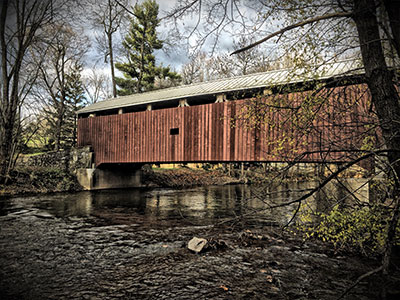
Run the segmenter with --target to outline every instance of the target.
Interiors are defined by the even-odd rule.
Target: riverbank
[[[230,176],[221,169],[216,169],[206,170],[198,168],[199,169],[193,169],[182,167],[181,168],[171,169],[161,169],[157,168],[153,169],[144,169],[142,181],[144,186],[149,187],[178,188],[184,188],[197,186],[220,185],[236,184],[245,183],[245,180]]]
[[[7,185],[0,185],[0,195],[7,196],[29,195],[60,192],[75,192],[83,190],[78,182],[75,175],[64,168],[56,167],[28,166],[18,166],[12,173],[9,181]],[[245,183],[244,180],[229,176],[223,170],[219,169],[203,170],[205,169],[192,169],[183,167],[174,169],[157,169],[144,168],[142,177],[143,187],[185,188],[197,186],[218,185]]]
[[[27,166],[19,166],[10,174],[10,178],[7,185],[0,185],[0,195],[6,196],[29,195],[62,192],[72,192],[81,191],[82,189],[75,176],[68,171],[64,169],[57,167]]]

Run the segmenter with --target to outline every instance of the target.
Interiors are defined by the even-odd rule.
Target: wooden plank
[[[167,115],[165,110],[162,110],[163,120],[161,130],[161,134],[163,142],[162,141],[163,147],[163,157],[162,161],[165,162],[167,161],[167,152],[168,150],[167,145],[167,141],[168,137],[166,133],[166,129],[167,130],[169,135],[169,128],[167,129]]]
[[[150,125],[148,133],[148,138],[149,146],[148,161],[150,162],[154,161],[154,151],[155,153],[154,145],[154,141],[155,137],[154,133],[155,127],[155,115],[156,115],[154,111],[150,111]]]
[[[117,161],[116,158],[117,148],[116,141],[118,138],[118,129],[116,125],[116,115],[112,115],[110,118],[110,123],[112,134],[111,138],[112,142],[110,143],[111,149],[111,154],[108,161],[110,162],[115,161],[113,162]]]
[[[179,124],[179,116],[178,111],[175,107],[174,109],[171,109],[171,111],[173,118],[173,124],[174,128],[178,128],[179,132],[179,134],[175,136],[174,137],[173,141],[174,145],[173,160],[175,163],[178,159],[178,150],[180,137],[181,131]]]
[[[216,141],[216,135],[217,135],[215,123],[216,123],[217,105],[215,104],[213,104],[212,108],[211,123],[211,127],[210,125],[211,131],[211,151],[210,160],[215,160],[216,158],[216,146],[217,148]]]
[[[223,108],[224,102],[216,104],[218,105],[217,122],[216,121],[217,131],[217,155],[216,159],[219,161],[221,161],[223,154],[223,124],[222,120]]]
[[[188,134],[188,121],[189,123],[188,116],[188,108],[186,107],[181,107],[183,116],[183,120],[182,120],[184,124],[183,137],[183,146],[182,150],[183,156],[183,161],[187,161],[188,159],[188,147],[189,141]]]
[[[178,107],[179,108],[175,108],[176,113],[178,117],[178,121],[179,133],[177,151],[177,162],[183,162],[183,144],[184,130],[183,115],[183,111],[182,109]]]
[[[180,134],[179,153],[179,160],[182,162],[184,162],[185,156],[184,158],[185,133],[185,114],[184,116],[185,109],[182,107],[178,107],[177,110],[179,111],[180,121]]]
[[[165,110],[166,114],[166,125],[164,129],[165,134],[166,138],[166,161],[169,162],[171,161],[171,149],[170,151],[171,140],[170,129],[172,128],[171,121],[170,110],[168,109]]]
[[[133,147],[132,142],[133,142],[132,135],[132,114],[130,113],[131,114],[127,114],[128,124],[127,137],[128,141],[127,150],[128,155],[127,157],[127,161],[130,162],[132,161],[132,151]]]
[[[145,142],[144,138],[145,134],[145,115],[144,111],[139,113],[140,117],[140,126],[139,124],[140,134],[139,138],[140,142],[139,147],[140,147],[139,154],[139,162],[143,162],[144,160],[144,156],[145,148],[144,144]]]
[[[235,127],[236,122],[232,123],[234,119],[236,110],[236,103],[234,102],[230,102],[231,104],[230,117],[229,121],[230,139],[230,146],[229,161],[234,161],[235,159],[235,144],[236,142]]]
[[[148,162],[149,160],[149,155],[151,151],[150,148],[150,140],[151,136],[149,139],[150,125],[150,115],[151,111],[145,111],[145,115],[146,121],[145,126],[144,139],[145,143],[144,162]]]
[[[245,107],[244,105],[244,101],[241,101],[241,106],[239,114],[240,114],[241,120],[240,118],[239,130],[238,135],[239,133],[239,140],[238,147],[239,145],[238,152],[238,160],[240,161],[244,161],[244,146],[245,148],[244,139],[244,128],[243,119],[242,119],[245,112],[244,111]]]
[[[155,111],[155,115],[154,120],[155,124],[154,137],[155,150],[154,157],[154,162],[158,162],[160,161],[161,153],[161,133],[160,135],[161,129],[160,131],[161,125],[161,118],[160,111]]]
[[[204,152],[204,159],[205,161],[209,161],[209,123],[210,105],[208,104],[206,105],[205,106],[205,122],[204,127],[205,131]]]
[[[204,150],[204,105],[200,105],[198,109],[199,109],[199,148],[198,146],[199,160],[202,161],[204,160],[203,154],[204,154],[203,148]]]
[[[115,161],[120,162],[122,158],[121,147],[123,139],[122,138],[122,128],[120,122],[120,115],[115,115],[114,118],[114,125],[116,128],[115,145],[116,143],[115,149],[115,153],[114,158],[115,156]]]
[[[223,145],[222,156],[222,160],[225,161],[227,160],[227,149],[229,146],[228,132],[227,125],[228,107],[227,102],[224,102],[223,105],[223,128]]]
[[[190,144],[189,149],[190,156],[189,161],[193,162],[194,160],[195,146],[196,142],[195,127],[194,108],[192,107],[190,107],[190,136],[191,140]]]
[[[139,124],[138,126],[139,118],[139,114],[135,114],[133,119],[134,127],[134,133],[133,137],[134,145],[134,157],[132,161],[134,162],[138,162],[139,161],[138,156],[139,138],[138,140],[139,134]]]
[[[240,141],[239,136],[239,132],[240,122],[238,118],[239,114],[238,113],[240,109],[240,103],[238,100],[238,102],[235,106],[235,125],[234,129],[235,133],[234,134],[235,138],[234,149],[234,158],[232,158],[236,161],[239,161],[239,145]]]
[[[194,108],[194,114],[195,132],[195,140],[194,155],[194,159],[195,161],[199,161],[200,159],[200,154],[199,150],[200,146],[200,122],[201,118],[200,111],[201,113],[199,105],[192,108]]]
[[[216,122],[217,134],[217,155],[216,157],[217,161],[221,161],[223,154],[223,125],[222,120],[223,108],[223,104],[225,103],[221,102],[223,103],[218,103],[217,116]]]

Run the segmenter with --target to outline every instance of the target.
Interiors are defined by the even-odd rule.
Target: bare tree
[[[1,70],[0,123],[0,182],[4,182],[8,175],[12,166],[19,140],[21,107],[29,90],[35,78],[28,76],[22,76],[23,71],[29,69],[27,62],[27,54],[32,45],[40,32],[42,27],[51,22],[55,19],[63,3],[49,0],[39,1],[22,0],[12,1],[5,0],[1,2],[0,25],[1,68]],[[31,75],[34,75],[35,70],[31,68]]]
[[[206,81],[210,79],[210,70],[209,66],[210,62],[210,59],[205,52],[199,52],[192,56],[189,62],[183,66],[181,71],[183,79],[183,84],[189,84]]]
[[[115,34],[117,33],[127,14],[126,7],[128,4],[127,0],[118,1],[106,0],[100,1],[88,1],[91,5],[91,18],[94,28],[100,29],[101,33],[96,39],[98,43],[100,51],[103,53],[105,62],[109,62],[111,74],[112,88],[112,94],[114,98],[117,97],[117,91],[115,78],[114,57],[115,47],[114,42]]]
[[[88,94],[89,99],[88,99],[91,104],[95,103],[102,100],[106,99],[112,96],[110,88],[110,78],[106,74],[102,73],[94,66],[94,67],[90,69],[90,73],[85,75],[83,79],[84,81],[84,86],[87,96]]]
[[[233,66],[232,67],[235,71],[236,75],[244,75],[252,73],[267,71],[270,69],[270,65],[269,60],[264,51],[259,48],[254,47],[248,51],[242,52],[235,56],[230,56],[232,61]],[[251,43],[252,39],[242,34],[237,41],[234,41],[233,48],[234,50],[238,50]]]
[[[48,121],[54,123],[52,127],[55,146],[55,150],[59,150],[61,146],[63,129],[66,123],[66,117],[68,110],[68,78],[74,71],[77,65],[80,65],[82,58],[86,51],[88,42],[84,36],[73,31],[71,27],[64,25],[54,25],[44,29],[49,38],[44,40],[35,47],[37,67],[39,71],[39,77],[36,84],[35,97],[38,98],[47,114],[50,117]],[[46,48],[47,50],[46,62],[41,62],[41,55]]]

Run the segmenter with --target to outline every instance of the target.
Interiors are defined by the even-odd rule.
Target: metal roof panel
[[[266,87],[294,83],[316,79],[326,79],[337,76],[345,76],[359,74],[363,73],[362,64],[356,60],[348,60],[341,62],[321,65],[309,69],[299,68],[294,68],[264,72],[221,79],[213,81],[192,84],[163,89],[137,94],[108,99],[88,106],[78,111],[78,114],[107,110],[152,103],[157,102],[170,101],[204,95],[208,95],[232,91]]]

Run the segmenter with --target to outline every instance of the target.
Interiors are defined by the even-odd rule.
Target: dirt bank
[[[244,183],[243,180],[229,176],[220,169],[214,170],[193,169],[187,168],[178,168],[176,169],[147,169],[143,170],[143,176],[142,181],[145,186],[154,187],[182,188],[195,186],[220,185]]]

